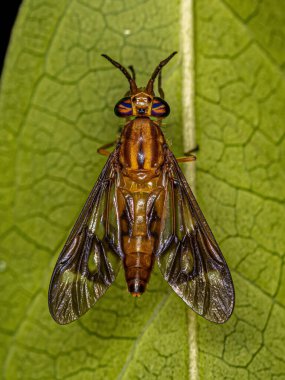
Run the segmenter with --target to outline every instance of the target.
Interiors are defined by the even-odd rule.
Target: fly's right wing
[[[67,324],[77,319],[92,307],[97,300],[102,296],[115,279],[121,262],[122,253],[120,245],[116,196],[116,188],[117,172],[115,168],[117,159],[116,150],[110,157],[89,196],[71,232],[55,266],[49,289],[49,305],[50,313],[58,324]]]

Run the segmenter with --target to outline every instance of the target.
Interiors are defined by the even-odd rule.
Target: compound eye
[[[130,97],[127,97],[123,98],[115,105],[114,110],[115,114],[119,117],[126,117],[131,116],[133,115],[132,106],[132,102]]]
[[[150,103],[151,102],[151,98],[149,97],[147,97],[147,101]]]
[[[151,115],[159,118],[166,117],[168,116],[170,112],[170,108],[167,102],[162,99],[158,97],[154,97],[153,100]]]

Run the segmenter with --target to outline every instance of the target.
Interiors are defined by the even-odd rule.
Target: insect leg
[[[191,156],[193,152],[195,152],[199,151],[199,145],[196,145],[195,147],[184,153],[186,157],[187,156]]]
[[[189,156],[178,157],[176,158],[177,162],[182,163],[195,161],[196,160],[196,156],[190,154]]]
[[[108,156],[112,153],[107,150],[106,149],[111,147],[115,145],[117,142],[117,140],[114,141],[110,143],[105,144],[101,147],[97,149],[97,153],[99,153],[100,154],[108,157]]]
[[[185,154],[185,156],[176,158],[177,161],[180,162],[189,162],[194,161],[196,160],[196,156],[191,153],[198,151],[199,150],[199,146],[197,144],[196,146],[187,152],[183,153]]]

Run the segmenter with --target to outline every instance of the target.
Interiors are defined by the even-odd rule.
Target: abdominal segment
[[[155,232],[159,230],[159,219],[156,214],[154,222],[154,208],[155,202],[162,202],[162,194],[161,187],[157,187],[159,178],[154,178],[151,183],[144,184],[135,183],[125,178],[125,187],[118,187],[117,194],[118,206],[121,234],[121,245],[124,256],[124,267],[126,280],[129,292],[134,296],[138,296],[144,292],[149,279],[154,262],[156,249],[158,244],[158,234]],[[131,188],[127,185],[132,183]]]
[[[137,296],[143,293],[149,280],[154,259],[153,250],[153,239],[149,239],[145,236],[135,236],[130,238],[126,237],[123,238],[123,244],[125,256],[124,261],[125,274],[129,292],[133,295]]]

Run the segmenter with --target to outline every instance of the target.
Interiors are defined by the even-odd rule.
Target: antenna
[[[146,87],[146,92],[152,95],[153,95],[153,88],[154,82],[157,76],[160,72],[163,67],[173,58],[173,56],[177,54],[176,50],[175,52],[174,52],[164,60],[159,63],[159,64],[154,71]]]
[[[112,63],[116,68],[120,69],[125,76],[128,80],[130,84],[131,95],[137,93],[138,89],[135,81],[131,76],[127,69],[119,63],[114,60],[107,55],[106,54],[102,54],[102,56]]]

